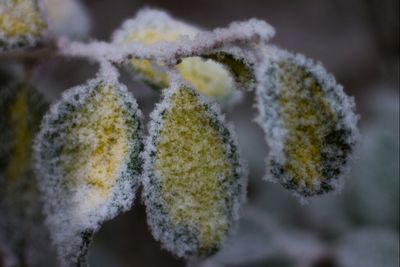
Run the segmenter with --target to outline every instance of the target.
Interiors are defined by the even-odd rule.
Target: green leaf
[[[61,265],[68,266],[76,264],[81,265],[86,262],[86,255],[92,236],[98,229],[103,221],[113,218],[122,211],[128,210],[132,206],[142,167],[139,155],[142,149],[142,129],[141,114],[133,97],[124,86],[117,82],[115,70],[104,69],[97,79],[89,81],[86,85],[70,89],[63,94],[62,100],[55,104],[45,118],[42,124],[42,128],[36,140],[36,156],[39,185],[42,193],[46,218],[51,231],[53,241],[57,247]]]
[[[39,1],[35,0],[2,0],[0,3],[0,52],[11,49],[32,47],[38,44],[45,36],[47,27],[42,13],[40,9]]]
[[[355,146],[358,134],[356,126],[357,117],[354,113],[354,106],[353,99],[347,96],[331,75],[327,73],[323,67],[300,55],[294,55],[282,50],[272,48],[271,57],[266,58],[258,73],[259,85],[257,89],[257,106],[260,114],[257,120],[266,133],[266,139],[272,149],[267,160],[269,171],[267,179],[281,183],[286,188],[292,190],[298,195],[305,196],[311,196],[341,189],[341,179],[345,172]]]
[[[164,247],[178,256],[184,257],[209,256],[218,250],[235,225],[238,218],[238,210],[244,198],[246,183],[246,173],[241,165],[233,132],[224,122],[219,110],[209,104],[192,89],[179,84],[163,91],[163,99],[151,115],[150,134],[147,140],[144,153],[145,171],[143,180],[144,198],[147,208],[148,222],[155,238],[160,241]]]
[[[39,195],[33,170],[32,157],[32,145],[34,136],[39,129],[40,122],[48,106],[47,102],[37,90],[27,83],[13,81],[10,75],[8,84],[0,72],[1,79],[0,92],[0,219],[0,250],[6,262],[12,262],[17,266],[23,266],[28,264],[32,266],[41,266],[51,263],[53,258],[51,249],[48,245],[49,239],[42,215]]]
[[[40,121],[47,108],[47,104],[42,95],[29,85],[25,83],[12,82],[0,88],[0,130],[1,136],[0,163],[0,176],[4,182],[4,186],[10,185],[26,175],[31,169],[32,141],[34,136],[39,128]]]

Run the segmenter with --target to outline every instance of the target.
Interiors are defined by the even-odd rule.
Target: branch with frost
[[[145,44],[141,42],[136,42],[128,43],[123,41],[126,29],[119,30],[114,33],[114,39],[112,43],[101,41],[96,41],[91,43],[71,42],[66,39],[61,39],[58,43],[58,47],[61,54],[66,56],[81,57],[99,61],[104,60],[120,63],[130,58],[145,59],[153,59],[168,63],[175,62],[182,58],[194,56],[205,55],[211,51],[219,48],[236,45],[238,46],[250,43],[265,42],[269,40],[275,33],[272,27],[263,21],[252,19],[248,21],[231,23],[227,28],[218,28],[210,32],[201,31],[192,38],[186,35],[182,35],[175,42],[162,41],[152,44]]]

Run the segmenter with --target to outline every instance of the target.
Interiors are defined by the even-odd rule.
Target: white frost
[[[142,181],[143,187],[143,198],[146,205],[147,217],[151,232],[156,240],[160,240],[164,248],[172,252],[178,256],[190,258],[198,256],[199,250],[198,243],[193,237],[194,233],[181,232],[169,222],[168,216],[163,209],[164,201],[160,189],[160,184],[163,178],[154,168],[155,161],[160,132],[163,128],[164,113],[172,106],[172,96],[184,87],[196,96],[199,104],[206,107],[208,115],[213,122],[218,124],[217,126],[224,149],[229,161],[234,168],[233,172],[235,176],[234,180],[224,185],[226,188],[226,198],[232,201],[232,207],[228,208],[229,217],[232,221],[226,222],[229,227],[228,233],[220,240],[220,247],[224,244],[227,238],[237,230],[237,226],[241,205],[245,202],[246,196],[247,174],[247,167],[240,157],[237,148],[237,139],[231,124],[226,123],[225,116],[221,114],[220,108],[216,104],[212,104],[208,99],[200,95],[193,89],[182,81],[178,76],[171,72],[171,87],[164,90],[161,102],[157,104],[154,110],[150,115],[150,121],[148,127],[149,131],[149,135],[145,141],[145,148],[143,153],[144,169]]]
[[[354,99],[345,94],[342,86],[338,84],[332,75],[328,73],[320,63],[316,63],[300,54],[293,54],[275,47],[269,46],[264,46],[259,49],[259,55],[262,59],[257,69],[256,76],[257,76],[256,105],[259,112],[256,122],[262,127],[266,134],[266,140],[270,148],[270,152],[267,162],[268,172],[266,179],[270,181],[284,183],[289,182],[291,178],[284,174],[278,176],[270,171],[275,167],[269,165],[272,159],[280,164],[284,164],[287,159],[284,153],[285,138],[288,132],[280,112],[282,104],[277,99],[279,94],[280,88],[273,73],[275,67],[275,63],[281,60],[289,60],[296,65],[301,67],[316,80],[324,94],[324,100],[329,106],[332,112],[337,118],[337,122],[336,129],[344,131],[343,137],[344,141],[352,150],[350,153],[345,154],[345,164],[339,166],[339,162],[331,162],[339,172],[336,176],[328,177],[322,177],[323,180],[327,179],[329,184],[333,188],[333,192],[339,192],[343,186],[343,178],[347,173],[359,136],[357,125],[358,117],[355,113],[355,106]],[[301,195],[308,196],[315,194],[315,192],[307,191],[303,185],[299,184],[297,188],[294,188],[294,194],[301,197]],[[333,148],[326,146],[322,149],[327,153],[334,151],[341,153],[347,153],[343,151],[337,151]],[[313,122],[302,120],[305,126]],[[301,114],[299,114],[298,122],[302,122]]]
[[[146,9],[138,13],[137,17],[124,23],[121,30],[116,31],[113,38],[115,42],[111,43],[97,41],[87,44],[63,41],[59,43],[61,53],[67,56],[87,57],[96,60],[106,60],[120,63],[131,57],[141,59],[154,59],[167,64],[175,63],[177,59],[192,56],[199,56],[219,47],[225,47],[231,45],[239,45],[248,43],[250,41],[267,41],[274,35],[274,31],[272,27],[264,21],[253,19],[241,22],[235,22],[224,28],[218,28],[210,32],[204,31],[200,31],[194,35],[182,35],[178,42],[171,42],[163,41],[147,45],[139,42],[127,43],[123,42],[128,27],[139,27],[141,23],[147,22],[152,15],[153,25],[160,25],[169,18],[166,13],[149,9]],[[181,27],[191,27],[182,25],[179,21],[175,23]],[[140,23],[136,26],[132,24]]]
[[[141,137],[142,133],[142,116],[133,97],[122,84],[118,83],[116,70],[107,63],[103,63],[100,73],[96,79],[90,81],[85,85],[75,87],[64,92],[61,101],[53,105],[44,118],[40,131],[36,139],[34,148],[39,188],[43,197],[44,211],[53,241],[57,248],[61,265],[66,266],[72,264],[85,262],[85,255],[93,234],[98,230],[102,222],[112,218],[122,211],[126,211],[132,206],[139,179],[141,162],[138,157],[142,147]],[[106,197],[94,191],[84,178],[85,168],[78,170],[83,180],[74,181],[65,175],[63,164],[72,158],[63,154],[63,149],[74,145],[65,141],[68,135],[74,138],[73,143],[96,144],[97,140],[94,136],[100,129],[83,129],[79,132],[72,127],[82,120],[82,114],[75,111],[85,108],[89,117],[92,108],[91,104],[85,105],[90,97],[95,99],[98,97],[92,93],[99,86],[109,86],[118,100],[117,105],[123,110],[125,125],[125,130],[128,136],[127,153],[119,165],[114,177],[108,177],[113,181]],[[83,159],[78,158],[75,160],[88,161],[85,166],[89,168],[96,168],[96,166],[91,166],[90,157]],[[107,114],[108,110],[103,108],[100,113]]]

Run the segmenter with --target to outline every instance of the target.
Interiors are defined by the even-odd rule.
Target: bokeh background
[[[84,3],[91,17],[90,35],[92,39],[109,40],[111,33],[126,19],[133,16],[141,8],[146,6],[164,9],[176,17],[204,28],[222,27],[235,20],[242,20],[254,17],[265,20],[276,28],[277,33],[271,42],[283,48],[304,54],[309,57],[321,61],[345,88],[347,94],[355,96],[357,111],[361,116],[359,123],[362,135],[357,158],[354,162],[344,190],[340,195],[331,195],[312,199],[307,205],[303,205],[282,187],[262,180],[265,173],[265,157],[268,151],[263,132],[253,121],[255,113],[253,93],[247,94],[242,103],[225,111],[229,120],[234,122],[243,156],[248,163],[250,171],[247,203],[243,209],[241,224],[238,232],[215,257],[203,262],[202,266],[271,267],[399,267],[399,0],[304,0],[300,1],[284,0],[200,0],[196,1],[160,0],[85,0]],[[170,255],[152,237],[146,224],[145,209],[138,197],[132,209],[105,224],[95,237],[90,253],[90,262],[93,267],[164,266],[186,266],[185,262]],[[57,100],[62,91],[84,82],[95,75],[98,66],[83,60],[59,58],[53,58],[43,63],[34,73],[34,84],[52,101]],[[142,111],[148,116],[160,95],[142,84],[133,81],[127,73],[122,73],[122,80],[134,94]]]

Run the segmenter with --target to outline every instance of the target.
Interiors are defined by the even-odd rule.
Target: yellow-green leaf
[[[85,261],[85,255],[93,233],[97,230],[102,222],[115,216],[131,207],[139,181],[142,166],[139,156],[142,149],[142,129],[141,114],[134,99],[123,85],[119,84],[116,79],[101,76],[85,85],[71,89],[65,92],[61,101],[54,105],[44,119],[41,130],[36,141],[36,155],[39,184],[43,197],[45,212],[54,242],[57,246],[60,261],[62,265],[81,264]]]
[[[1,86],[0,91],[0,130],[1,134],[0,163],[0,176],[4,183],[5,188],[14,183],[19,179],[24,177],[31,169],[32,141],[39,128],[40,121],[44,113],[47,108],[47,104],[42,95],[29,85],[24,83],[12,83],[8,85]]]
[[[323,67],[300,55],[295,55],[276,49],[273,58],[266,59],[265,66],[259,73],[260,83],[257,90],[258,107],[260,114],[258,121],[265,131],[267,141],[272,149],[266,163],[270,167],[267,179],[280,182],[283,186],[302,196],[312,196],[340,189],[342,177],[347,167],[353,151],[358,133],[356,127],[357,117],[354,113],[354,101],[346,95],[331,75],[326,73]]]
[[[0,51],[16,48],[22,48],[35,46],[40,41],[43,39],[46,31],[46,23],[40,8],[39,1],[35,0],[0,0]]]
[[[147,140],[145,151],[144,197],[148,214],[148,222],[155,238],[160,241],[164,247],[180,257],[203,256],[209,255],[218,250],[238,219],[238,210],[243,200],[245,188],[245,172],[241,166],[235,141],[232,135],[232,130],[225,125],[224,120],[218,110],[208,104],[193,90],[184,86],[176,86],[163,91],[163,99],[151,116],[150,135]]]
[[[203,58],[210,59],[221,64],[227,68],[234,79],[237,89],[244,90],[250,90],[254,89],[255,83],[255,76],[254,65],[256,63],[250,51],[243,51],[238,48],[231,48],[231,49],[216,51],[203,55],[202,56]]]
[[[50,263],[52,258],[51,247],[48,247],[48,233],[43,220],[39,195],[35,178],[33,173],[32,154],[32,145],[34,136],[39,129],[40,122],[48,106],[43,96],[34,88],[27,83],[13,81],[12,76],[5,78],[0,72],[0,219],[0,254],[9,261],[13,261],[16,267],[30,264],[37,266]],[[25,245],[21,251],[21,244]]]

